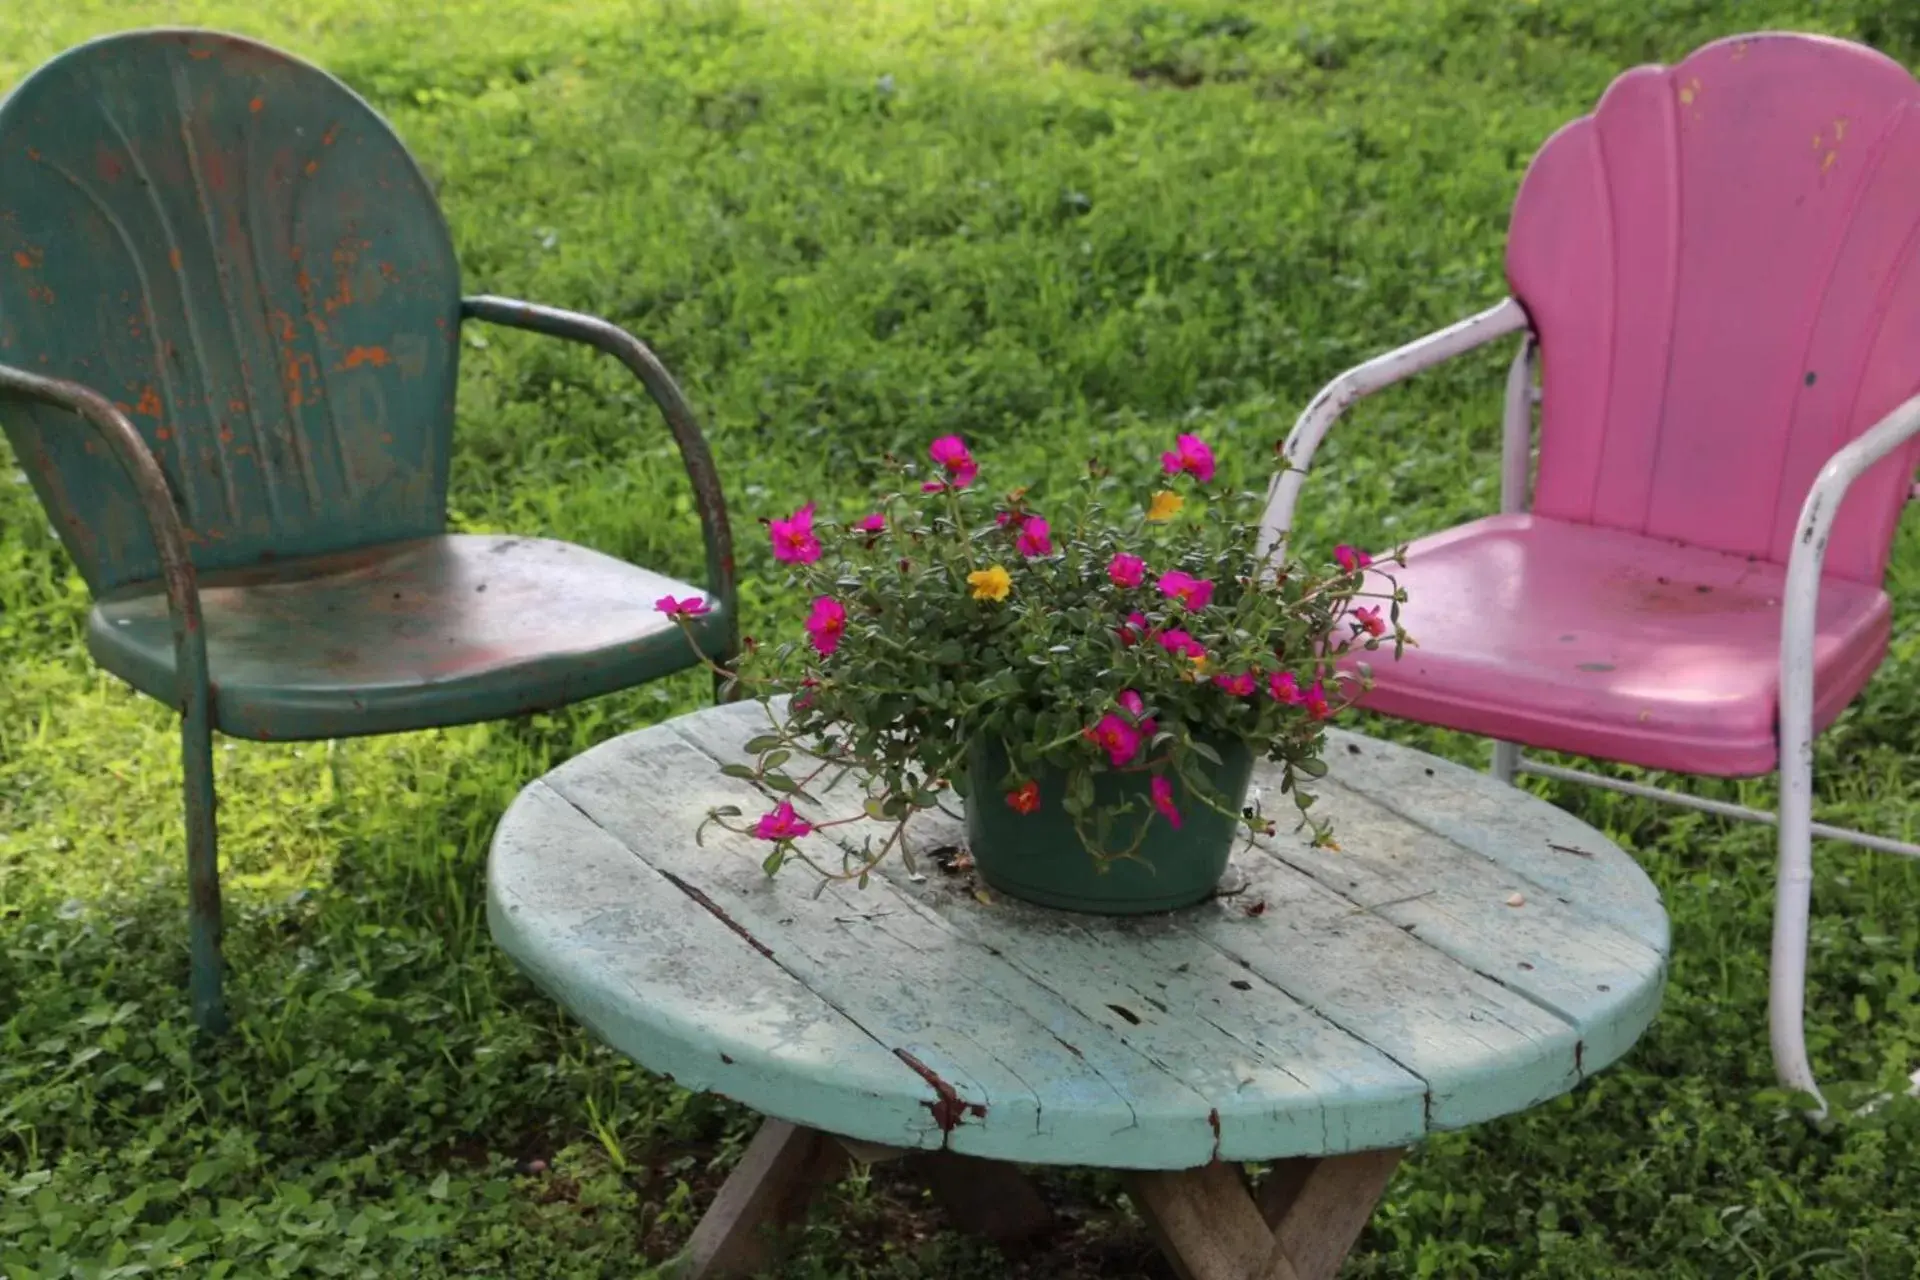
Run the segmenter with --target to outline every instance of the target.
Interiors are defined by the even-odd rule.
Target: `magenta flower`
[[[1255,675],[1249,671],[1233,675],[1220,674],[1214,677],[1213,683],[1231,695],[1239,697],[1251,697],[1256,691],[1257,687]]]
[[[873,513],[862,518],[853,525],[856,530],[871,535],[876,535],[884,532],[886,526],[885,517],[882,513]]]
[[[1322,682],[1316,680],[1303,697],[1310,719],[1321,720],[1329,718],[1333,713],[1327,701]]]
[[[1144,577],[1145,566],[1142,558],[1126,553],[1116,553],[1111,560],[1107,570],[1110,580],[1115,586],[1125,589],[1135,588],[1141,585]]]
[[[1286,705],[1301,705],[1306,697],[1299,688],[1292,672],[1277,672],[1270,674],[1268,682],[1268,692],[1273,699]]]
[[[1117,631],[1122,644],[1130,646],[1146,638],[1150,630],[1150,623],[1144,614],[1137,611],[1129,614]]]
[[[1387,627],[1377,606],[1373,608],[1354,608],[1353,613],[1356,626],[1371,636],[1377,637],[1385,634]]]
[[[954,489],[966,488],[977,477],[978,467],[960,436],[950,435],[936,439],[929,447],[929,456],[947,473],[947,482],[930,481],[922,486],[926,491],[938,491],[950,483]]]
[[[758,820],[753,833],[759,839],[777,842],[798,839],[812,832],[812,826],[796,814],[790,801],[783,801],[773,810],[765,814]]]
[[[1151,738],[1156,730],[1156,722],[1152,719],[1144,716],[1145,704],[1139,693],[1129,689],[1121,692],[1116,698],[1116,702],[1133,720],[1143,738]]]
[[[1215,473],[1215,458],[1210,448],[1196,436],[1182,433],[1177,439],[1175,452],[1162,453],[1163,471],[1169,476],[1185,472],[1191,474],[1202,484],[1210,483]]]
[[[1011,524],[1015,517],[1015,512],[1004,510],[996,513],[995,517],[995,521],[997,525],[1003,528]]]
[[[1160,812],[1176,830],[1182,826],[1183,819],[1174,803],[1172,784],[1165,776],[1155,775],[1150,782],[1150,797],[1154,808]]]
[[[1016,538],[1016,549],[1023,555],[1030,558],[1052,554],[1053,548],[1048,521],[1041,517],[1032,516],[1025,519]]]
[[[1160,576],[1157,585],[1159,590],[1169,598],[1177,600],[1191,613],[1207,607],[1214,589],[1214,584],[1210,581],[1195,578],[1175,569]]]
[[[1170,653],[1194,659],[1206,657],[1206,648],[1182,629],[1170,629],[1157,636],[1159,644]]]
[[[769,522],[774,557],[784,563],[812,563],[820,558],[821,548],[812,528],[814,505],[809,503],[784,520],[776,518]]]
[[[1093,726],[1083,731],[1083,736],[1108,752],[1111,764],[1117,768],[1125,766],[1138,754],[1141,737],[1139,730],[1117,713],[1107,713]]]
[[[833,654],[842,640],[846,626],[846,612],[844,606],[831,597],[823,596],[814,599],[805,626],[812,645],[823,657]]]
[[[702,597],[688,597],[680,600],[668,594],[658,599],[655,604],[655,610],[676,620],[704,615],[711,613],[710,604]]]
[[[1339,544],[1334,551],[1334,559],[1346,573],[1352,574],[1368,567],[1373,562],[1367,553],[1347,544]]]

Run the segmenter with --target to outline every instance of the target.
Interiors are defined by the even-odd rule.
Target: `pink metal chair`
[[[1270,548],[1283,546],[1313,452],[1340,414],[1360,397],[1505,334],[1524,333],[1507,385],[1500,513],[1411,543],[1401,581],[1410,595],[1404,618],[1417,643],[1398,663],[1376,664],[1366,705],[1381,713],[1494,737],[1494,769],[1581,781],[1780,827],[1769,1022],[1780,1081],[1822,1099],[1806,1055],[1803,1024],[1813,836],[1919,857],[1919,845],[1812,823],[1812,741],[1859,692],[1886,653],[1892,612],[1881,582],[1920,451],[1920,88],[1896,62],[1860,45],[1794,34],[1764,34],[1716,41],[1674,67],[1638,67],[1615,80],[1594,112],[1560,129],[1533,159],[1513,209],[1507,256],[1511,299],[1342,374],[1315,398],[1289,436],[1264,521]],[[1523,745],[1689,774],[1736,777],[1780,772],[1778,815],[1527,760]],[[1534,403],[1541,404],[1536,467],[1532,467]]]

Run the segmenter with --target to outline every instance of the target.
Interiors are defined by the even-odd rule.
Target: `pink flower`
[[[812,832],[811,825],[797,816],[790,801],[783,801],[772,811],[765,814],[758,820],[753,833],[759,839],[778,842],[797,839]]]
[[[1137,729],[1118,714],[1108,713],[1093,726],[1083,732],[1083,736],[1108,752],[1111,764],[1117,768],[1128,764],[1138,753],[1141,735]]]
[[[882,513],[873,513],[862,518],[853,525],[854,529],[867,534],[876,535],[884,532],[886,526],[885,517]]]
[[[1115,586],[1128,589],[1140,586],[1143,580],[1145,567],[1142,558],[1126,553],[1116,553],[1111,560],[1107,570],[1110,580]]]
[[[1250,672],[1244,672],[1236,675],[1216,675],[1212,682],[1231,695],[1239,697],[1250,697],[1257,691],[1256,677]]]
[[[1371,558],[1367,553],[1347,544],[1339,544],[1334,551],[1334,557],[1336,561],[1345,572],[1350,574],[1356,573],[1372,564]]]
[[[950,435],[936,439],[929,447],[929,456],[946,471],[948,480],[954,488],[966,488],[978,474],[978,467],[960,436]],[[922,487],[933,492],[945,487],[943,482],[929,481]]]
[[[814,506],[810,503],[796,511],[792,517],[784,520],[776,518],[769,522],[773,551],[776,560],[785,563],[812,563],[820,558],[821,548],[812,528]]]
[[[794,697],[791,702],[791,706],[796,709],[804,709],[811,703],[813,695],[812,691],[819,687],[819,681],[810,676],[802,679],[801,684],[802,692]]]
[[[823,657],[834,653],[842,640],[846,626],[846,612],[844,606],[831,597],[823,596],[814,599],[805,626],[813,646]]]
[[[1011,524],[1015,517],[1015,512],[1004,510],[996,513],[995,520],[997,525],[1003,528]]]
[[[1207,649],[1188,633],[1180,629],[1170,629],[1157,636],[1159,644],[1170,653],[1191,658],[1205,658]]]
[[[1033,516],[1025,519],[1016,538],[1016,548],[1021,554],[1030,558],[1052,554],[1053,549],[1048,522],[1043,517]]]
[[[1116,702],[1134,721],[1143,738],[1150,738],[1156,732],[1156,723],[1153,719],[1144,717],[1145,704],[1139,693],[1133,690],[1123,690],[1116,698]]]
[[[1355,608],[1353,612],[1356,626],[1371,636],[1379,637],[1385,634],[1387,627],[1381,616],[1379,607],[1372,608]]]
[[[1123,645],[1130,646],[1147,637],[1151,626],[1148,620],[1141,612],[1132,612],[1118,629],[1118,634]]]
[[[1333,713],[1327,701],[1322,682],[1316,680],[1305,694],[1304,701],[1310,719],[1321,720],[1329,718]]]
[[[1295,677],[1291,672],[1277,672],[1270,674],[1268,681],[1268,692],[1273,699],[1286,705],[1299,705],[1305,700],[1305,696],[1298,687]]]
[[[669,595],[658,599],[655,604],[655,610],[677,620],[705,615],[711,612],[710,606],[706,600],[700,597],[688,597],[681,600]]]
[[[1163,470],[1168,476],[1184,472],[1190,473],[1203,484],[1210,483],[1215,473],[1215,458],[1210,448],[1196,436],[1182,433],[1176,440],[1176,451],[1162,454]]]
[[[1160,812],[1176,830],[1182,826],[1183,820],[1174,803],[1172,784],[1165,776],[1155,775],[1150,782],[1150,797],[1154,808]]]
[[[1211,581],[1198,579],[1177,570],[1162,574],[1157,584],[1159,590],[1168,597],[1177,600],[1190,612],[1205,608],[1210,601],[1215,586]]]

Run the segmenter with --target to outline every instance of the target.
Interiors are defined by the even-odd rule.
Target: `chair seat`
[[[497,718],[609,693],[695,664],[685,634],[653,606],[662,595],[706,597],[703,591],[588,549],[551,539],[450,534],[203,576],[200,591],[217,728],[233,736],[263,740],[331,738],[394,732]],[[175,658],[165,596],[150,585],[103,596],[89,617],[88,646],[101,665],[153,697],[175,704]],[[726,632],[717,608],[696,627],[708,654],[720,654]]]
[[[1401,618],[1416,643],[1399,661],[1367,654],[1377,682],[1361,705],[1385,714],[1544,748],[1647,767],[1713,776],[1755,776],[1776,768],[1783,567],[1624,532],[1519,515],[1483,519],[1413,543],[1398,577],[1409,595]],[[1886,651],[1892,622],[1889,598],[1875,586],[1829,578],[1820,587],[1815,655],[1816,728],[1828,726],[1865,684]]]

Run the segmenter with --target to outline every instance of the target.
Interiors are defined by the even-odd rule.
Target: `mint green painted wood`
[[[709,829],[700,848],[692,832],[712,804],[766,807],[766,799],[717,771],[765,721],[761,707],[745,704],[702,713],[605,743],[543,778],[502,820],[489,865],[489,914],[495,938],[550,994],[639,1062],[786,1120],[869,1141],[1031,1162],[1148,1169],[1381,1148],[1518,1110],[1561,1093],[1623,1054],[1657,1012],[1666,966],[1665,918],[1655,889],[1623,853],[1590,828],[1534,799],[1407,749],[1336,733],[1324,797],[1344,851],[1313,851],[1293,836],[1236,856],[1227,880],[1245,891],[1170,915],[1130,920],[1075,916],[974,892],[921,858],[922,880],[893,864],[865,890],[832,884],[816,897],[803,871],[765,878],[758,842]],[[1513,816],[1511,824],[1450,821],[1449,806],[1477,814],[1482,790]],[[1368,799],[1369,788],[1412,769],[1394,812]],[[942,817],[924,832],[921,849],[962,838],[963,824]],[[646,923],[679,915],[703,922],[699,936]],[[854,795],[833,792],[816,817],[852,811]],[[848,1067],[820,1046],[840,1034]],[[1474,831],[1485,849],[1438,833]]]
[[[220,687],[214,710],[219,731],[252,739],[313,739],[399,731],[499,717],[564,704],[631,686],[690,666],[688,639],[653,603],[663,596],[705,596],[699,589],[585,548],[547,539],[499,536],[447,535],[201,576],[199,586],[209,662]],[[153,696],[166,698],[176,685],[174,648],[165,593],[150,587],[120,589],[104,596],[89,616],[88,647],[102,666]],[[730,641],[725,605],[718,602],[695,626],[710,656],[721,657]]]

